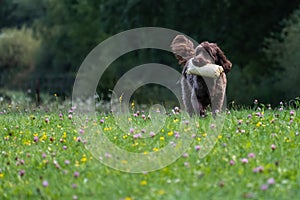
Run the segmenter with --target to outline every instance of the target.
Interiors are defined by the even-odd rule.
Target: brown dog
[[[179,62],[179,64],[183,66],[181,82],[183,101],[186,111],[190,114],[197,114],[202,116],[205,115],[205,111],[210,104],[214,113],[221,111],[224,103],[225,94],[227,82],[226,75],[231,69],[232,65],[230,61],[226,57],[221,49],[215,43],[203,42],[195,48],[192,42],[183,35],[177,35],[173,40],[171,46],[172,51]],[[190,59],[194,65],[200,67],[210,63],[210,64],[214,64],[222,66],[224,72],[216,79],[212,78],[199,76],[200,75],[187,74],[187,64]]]

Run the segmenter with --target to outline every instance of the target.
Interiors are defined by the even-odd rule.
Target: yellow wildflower
[[[111,131],[112,129],[112,127],[106,127],[105,126],[104,131]]]
[[[163,137],[160,137],[161,142],[162,141],[166,139],[162,136]]]
[[[175,132],[172,131],[168,132],[168,136],[172,136],[174,133]]]
[[[260,127],[262,124],[262,122],[259,122],[255,125],[258,127]]]
[[[87,160],[86,155],[83,155],[83,156],[80,161],[82,162],[86,162]]]
[[[146,180],[142,180],[140,183],[141,186],[143,186],[147,185],[147,181]]]
[[[128,164],[128,161],[126,160],[121,160],[121,163],[125,165],[126,164]]]
[[[162,189],[158,191],[159,196],[160,195],[164,195],[165,194],[165,190]]]
[[[159,149],[155,147],[153,149],[154,152],[157,152]]]

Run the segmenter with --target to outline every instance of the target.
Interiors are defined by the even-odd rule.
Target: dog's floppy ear
[[[217,55],[216,53],[217,57],[218,61],[217,60],[218,64],[218,65],[222,66],[224,70],[225,73],[227,73],[231,70],[232,66],[232,64],[226,57],[223,51],[218,47],[217,50]]]
[[[227,73],[231,70],[232,64],[226,57],[223,51],[219,48],[217,44],[213,43],[206,42],[202,42],[201,44],[206,50],[214,60],[216,62],[214,63],[223,67],[225,73]]]
[[[172,51],[175,55],[178,60],[180,65],[185,65],[187,61],[195,55],[194,45],[193,44],[188,38],[183,35],[177,35],[173,40],[171,45],[171,49]]]

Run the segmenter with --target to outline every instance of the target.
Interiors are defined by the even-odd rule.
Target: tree
[[[35,56],[37,51],[39,47],[40,41],[33,37],[32,30],[24,27],[20,29],[2,29],[0,36],[0,64],[1,76],[3,77],[2,81],[14,84],[16,84],[21,81],[29,75],[29,73],[33,71],[34,67]]]
[[[299,77],[300,71],[300,22],[300,7],[292,13],[287,19],[282,22],[283,28],[277,35],[276,33],[266,40],[266,46],[265,51],[268,58],[278,70],[278,73],[276,73],[277,80],[274,85],[274,90],[276,90],[278,96],[280,95],[286,99],[294,98],[300,96],[300,87],[299,89],[300,81]]]
[[[50,70],[54,73],[57,72],[73,72],[77,70],[85,57],[105,36],[101,29],[100,13],[99,10],[101,1],[95,0],[85,1],[63,0],[53,0],[45,2],[45,15],[35,21],[35,26],[42,38],[42,48],[40,56],[39,65],[41,71]]]

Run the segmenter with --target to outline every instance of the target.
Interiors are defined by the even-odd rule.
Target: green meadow
[[[87,127],[77,128],[75,118],[76,113],[75,109],[64,109],[38,108],[26,110],[15,105],[2,105],[0,120],[0,141],[1,145],[0,174],[0,199],[110,199],[127,200],[150,199],[293,199],[300,199],[299,148],[300,143],[299,128],[300,119],[299,110],[280,105],[276,108],[268,108],[262,105],[258,105],[251,109],[231,109],[226,111],[223,127],[214,138],[216,143],[206,156],[200,156],[201,149],[207,145],[209,134],[202,128],[202,124],[209,124],[211,116],[196,119],[198,123],[191,134],[192,141],[179,158],[169,165],[156,170],[139,173],[128,173],[106,166],[85,147],[87,142],[83,134],[88,134]],[[171,142],[186,133],[177,131],[181,118],[171,112],[166,115],[165,125],[157,132],[153,132],[134,127],[125,132],[115,125],[113,114],[98,113],[91,123],[100,127],[103,133],[111,142],[127,151],[143,153],[145,154],[158,151]],[[140,127],[144,124],[151,123],[151,119],[141,111],[133,110],[128,120],[132,121]],[[107,152],[105,159],[109,159],[114,153]],[[151,134],[146,138],[140,137]],[[130,163],[122,161],[125,165]]]

